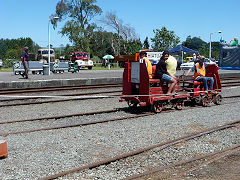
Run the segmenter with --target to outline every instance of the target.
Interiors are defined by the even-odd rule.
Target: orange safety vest
[[[150,78],[152,78],[152,65],[150,61],[145,57],[142,59],[144,59],[146,64],[149,77]]]
[[[195,65],[196,69],[194,73],[194,79],[196,80],[200,77],[205,77],[206,72],[205,70],[205,66],[204,62],[201,68],[199,64],[200,63],[196,63]]]

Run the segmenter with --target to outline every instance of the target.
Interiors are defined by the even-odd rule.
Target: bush
[[[17,62],[22,60],[20,59],[6,59],[4,60],[3,61],[3,67],[8,68],[13,66],[13,62]]]
[[[95,63],[102,63],[102,61],[98,56],[94,56],[94,57],[90,59]]]

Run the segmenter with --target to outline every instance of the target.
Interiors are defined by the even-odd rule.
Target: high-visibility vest
[[[146,65],[149,77],[150,78],[152,78],[152,66],[151,62],[147,59],[147,57],[142,58],[145,60]]]
[[[198,64],[200,63],[196,63],[195,65],[196,69],[194,73],[194,79],[196,80],[200,77],[205,77],[206,73],[205,68],[205,64],[203,63],[202,67]]]

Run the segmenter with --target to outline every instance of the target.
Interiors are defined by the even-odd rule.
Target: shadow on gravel
[[[139,106],[135,107],[131,107],[121,108],[119,110],[123,111],[127,113],[134,114],[140,114],[147,113],[151,112],[151,107],[149,106]]]

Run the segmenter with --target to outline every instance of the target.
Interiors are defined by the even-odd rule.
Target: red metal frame
[[[153,79],[150,79],[148,75],[147,68],[144,61],[140,63],[139,74],[139,83],[131,83],[131,74],[132,66],[131,68],[132,62],[126,62],[124,71],[123,76],[123,91],[121,101],[128,101],[132,103],[138,104],[141,106],[153,105],[155,102],[159,101],[164,102],[168,102],[172,101],[176,102],[179,100],[185,100],[199,97],[204,95],[204,91],[202,83],[195,81],[186,81],[180,82],[179,78],[176,88],[178,95],[166,95],[168,88],[168,84],[162,82],[156,78],[155,71],[155,65],[153,65]],[[221,93],[221,85],[220,78],[218,72],[218,67],[214,65],[209,65],[206,69],[206,76],[214,78],[214,89]],[[191,87],[189,92],[186,92],[184,88]],[[180,83],[183,83],[182,87]]]

